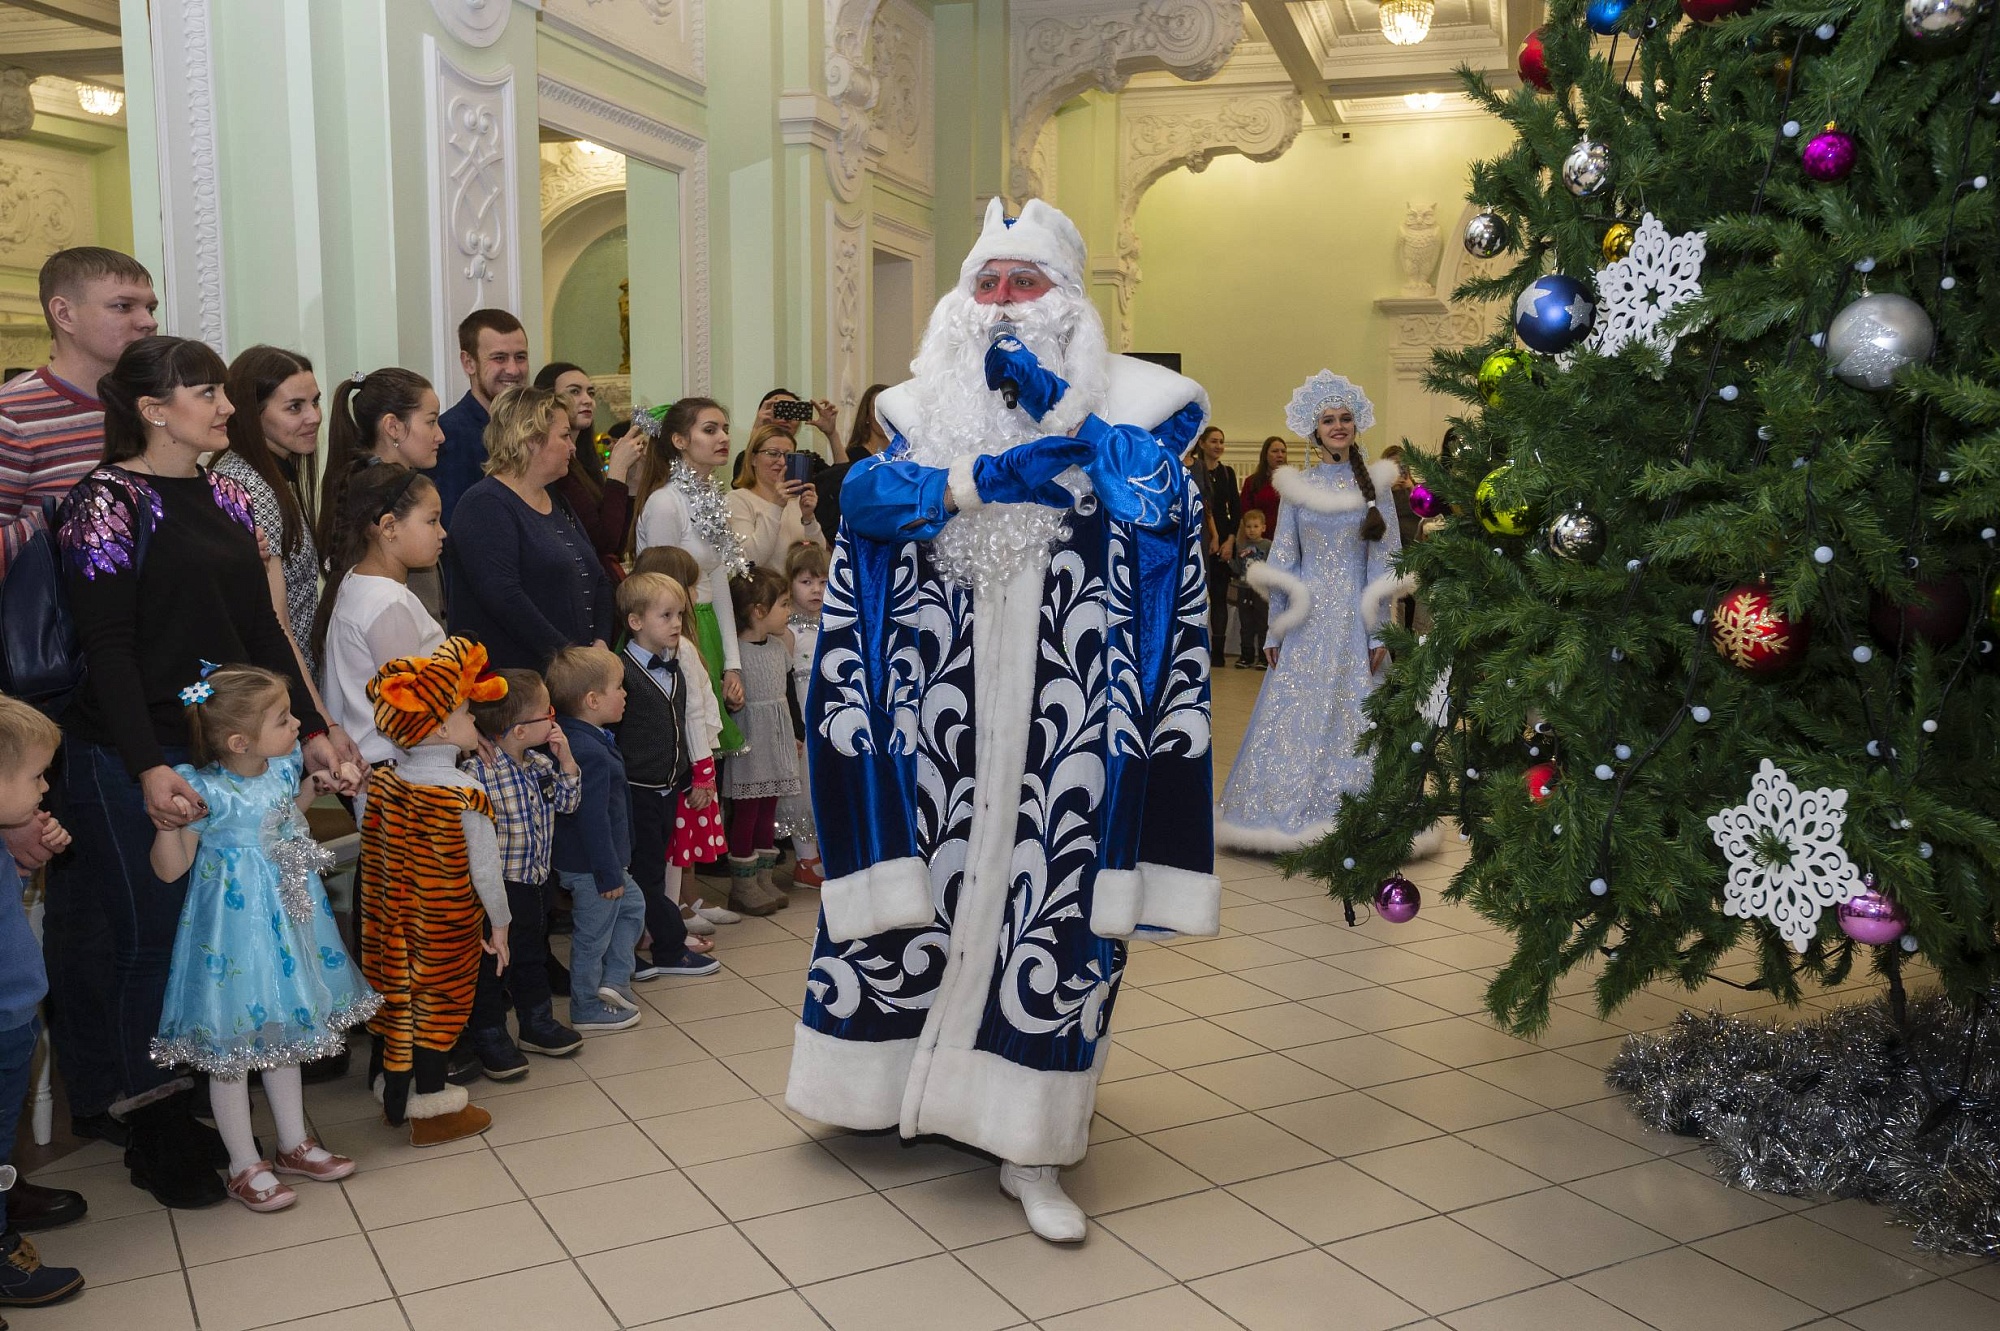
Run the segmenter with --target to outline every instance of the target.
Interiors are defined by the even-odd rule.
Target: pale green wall
[[[622,225],[587,245],[564,277],[555,301],[552,340],[547,359],[574,362],[595,376],[617,373],[622,356],[618,311],[619,286],[627,276],[627,231]]]
[[[1338,142],[1338,131],[1309,125],[1284,157],[1262,165],[1234,155],[1217,157],[1201,175],[1178,170],[1156,183],[1136,214],[1143,276],[1134,301],[1134,349],[1182,352],[1184,371],[1206,385],[1215,417],[1238,450],[1284,428],[1283,409],[1295,387],[1324,366],[1360,382],[1378,407],[1387,400],[1392,321],[1374,311],[1373,300],[1401,294],[1396,242],[1407,202],[1436,202],[1445,245],[1452,245],[1470,161],[1497,154],[1511,141],[1505,126],[1487,119],[1440,119],[1353,127],[1351,143]],[[1362,440],[1373,453],[1396,441],[1380,427]]]

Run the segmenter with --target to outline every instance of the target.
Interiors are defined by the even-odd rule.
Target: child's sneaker
[[[696,899],[694,913],[697,918],[711,925],[727,925],[740,923],[743,917],[738,913],[724,907],[707,905],[703,900]],[[691,928],[689,932],[698,932]],[[713,932],[711,930],[699,932]]]
[[[581,1040],[576,1032],[564,1026],[554,1018],[551,1001],[545,1000],[528,1009],[517,1013],[519,1028],[518,1048],[546,1056],[558,1057],[573,1054],[580,1048]]]
[[[641,1011],[636,995],[628,990],[607,985],[599,988],[597,995],[600,1000],[611,1008],[637,1012]]]
[[[642,1019],[640,1012],[611,1007],[603,1002],[593,1001],[588,1002],[572,999],[569,1017],[571,1027],[581,1036],[587,1037],[625,1030],[637,1025]]]
[[[679,958],[665,963],[653,962],[646,967],[644,973],[635,973],[635,979],[647,979],[663,977],[686,977],[710,975],[719,971],[721,963],[713,957],[698,954],[684,949]]]
[[[38,1306],[60,1301],[83,1288],[84,1278],[77,1269],[43,1265],[32,1242],[16,1231],[8,1231],[0,1240],[0,1304],[7,1306]]]

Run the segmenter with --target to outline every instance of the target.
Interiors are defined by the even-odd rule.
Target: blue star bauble
[[[1615,35],[1631,12],[1635,0],[1591,0],[1585,15],[1586,24],[1593,33],[1606,36]]]
[[[1516,302],[1514,320],[1515,334],[1532,350],[1546,354],[1559,354],[1579,343],[1591,333],[1596,317],[1596,302],[1588,288],[1581,282],[1560,274],[1552,274],[1537,279],[1524,290]]]

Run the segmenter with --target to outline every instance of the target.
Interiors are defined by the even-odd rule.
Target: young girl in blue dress
[[[302,816],[305,806],[356,772],[302,775],[298,719],[290,713],[286,681],[264,669],[234,665],[204,669],[204,679],[181,691],[195,765],[174,768],[203,801],[187,827],[157,833],[150,861],[163,882],[191,873],[172,955],[170,977],[151,1057],[162,1066],[188,1065],[209,1074],[211,1107],[230,1156],[228,1192],[253,1211],[280,1211],[297,1199],[278,1174],[331,1182],[354,1172],[354,1161],[327,1151],[306,1132],[299,1064],[342,1050],[347,1030],[368,1020],[380,1003],[347,954],[317,871],[330,859],[311,839]],[[251,1126],[248,1072],[258,1069],[277,1127],[279,1152],[272,1161],[260,1158]]]

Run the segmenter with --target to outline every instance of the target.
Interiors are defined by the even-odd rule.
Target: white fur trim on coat
[[[894,929],[919,927],[931,922],[935,914],[928,869],[921,858],[907,857],[878,863],[848,875],[825,881],[820,890],[826,930],[831,941],[845,943]]]
[[[884,1041],[843,1040],[800,1024],[795,1027],[793,1051],[785,1094],[786,1104],[813,1120],[860,1131],[881,1130],[899,1125],[902,1097],[917,1044],[915,1039]]]
[[[917,1105],[914,1120],[903,1123],[904,1136],[935,1134],[972,1145],[1012,1163],[1024,1165],[1070,1165],[1085,1157],[1096,1090],[1113,1043],[1108,1034],[1097,1042],[1094,1066],[1073,1072],[1035,1070],[977,1049],[940,1046],[928,1053],[932,1083],[952,1088],[948,1094],[926,1094]],[[906,1096],[906,1121],[912,1107]]]
[[[1297,850],[1315,843],[1333,829],[1335,821],[1329,820],[1309,826],[1296,833],[1289,833],[1276,829],[1246,827],[1218,818],[1215,829],[1216,846],[1267,854],[1275,854]]]
[[[1143,862],[1131,870],[1100,870],[1094,882],[1090,922],[1092,933],[1105,938],[1129,938],[1141,927],[1169,930],[1184,936],[1207,937],[1219,933],[1220,881],[1216,875],[1199,873],[1170,866]]]
[[[1267,642],[1274,646],[1280,644],[1285,636],[1305,622],[1309,615],[1313,599],[1309,585],[1295,575],[1272,566],[1268,561],[1251,562],[1245,579],[1268,599],[1275,593],[1281,592],[1288,598],[1284,610],[1271,618],[1267,626]]]
[[[1153,363],[1122,355],[1113,355],[1108,358],[1105,400],[1097,414],[1110,425],[1137,425],[1150,430],[1157,428],[1191,402],[1199,402],[1204,423],[1209,412],[1209,399],[1204,389],[1192,379]],[[879,393],[875,403],[876,418],[887,434],[908,433],[903,423],[914,425],[920,414],[914,393],[914,380],[907,380]],[[1043,421],[1045,428],[1062,418],[1063,403]],[[1067,433],[1050,428],[1049,433]]]
[[[973,471],[975,459],[972,455],[962,455],[951,462],[948,469],[948,488],[957,512],[972,512],[984,506],[985,501],[978,491]]]
[[[1272,471],[1271,483],[1282,501],[1323,513],[1356,511],[1369,505],[1359,488],[1343,490],[1313,483],[1298,467],[1287,465]],[[1384,513],[1385,520],[1394,521],[1394,510],[1390,492],[1401,473],[1393,461],[1378,461],[1368,468],[1377,490],[1376,507]],[[1318,470],[1333,467],[1342,474],[1350,474],[1347,464],[1323,464]]]
[[[1417,585],[1413,577],[1396,573],[1392,570],[1370,581],[1364,588],[1359,599],[1359,608],[1365,629],[1372,635],[1382,622],[1385,605],[1397,598],[1415,593]]]

